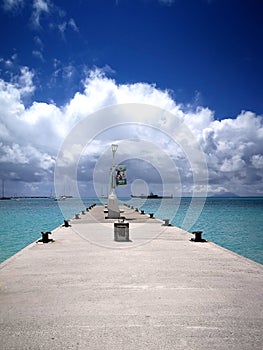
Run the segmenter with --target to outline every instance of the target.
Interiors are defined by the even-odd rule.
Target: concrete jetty
[[[114,242],[114,219],[105,219],[104,206],[96,206],[92,209],[80,213],[79,219],[71,219],[69,227],[60,227],[52,232],[51,237],[54,241],[46,244],[34,243],[0,265],[0,349],[83,349],[94,350],[111,349],[115,350],[162,349],[208,349],[237,350],[262,349],[263,339],[263,288],[263,266],[240,256],[209,242],[205,243],[191,242],[193,235],[173,226],[164,225],[161,221],[124,206],[122,214],[128,223],[130,240],[126,242]]]

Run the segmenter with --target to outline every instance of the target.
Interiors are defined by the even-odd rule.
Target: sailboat
[[[100,197],[100,198],[105,199],[109,198],[108,197],[107,193],[106,195],[104,191],[102,191]]]
[[[74,198],[72,197],[74,196],[70,195],[63,194],[59,196],[54,198],[55,201],[62,201],[70,198]],[[64,185],[64,193],[66,193],[65,189],[66,187],[65,183]]]
[[[12,198],[10,197],[5,197],[4,192],[4,181],[2,178],[2,197],[0,197],[0,200],[9,200]]]
[[[48,198],[51,199],[55,199],[52,192],[52,187],[50,193],[50,194]]]

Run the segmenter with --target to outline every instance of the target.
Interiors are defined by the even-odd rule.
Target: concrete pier
[[[107,349],[118,350],[159,349],[208,349],[237,350],[262,349],[263,339],[262,331],[263,327],[263,269],[261,265],[240,256],[209,242],[204,243],[191,241],[193,235],[175,227],[164,225],[162,221],[149,217],[124,206],[122,215],[129,224],[129,242],[114,242],[114,220],[106,219],[103,206],[96,206],[77,219],[70,220],[70,226],[57,228],[51,235],[54,241],[46,244],[34,243],[0,265],[0,348],[4,350],[19,349],[79,349],[98,350]]]

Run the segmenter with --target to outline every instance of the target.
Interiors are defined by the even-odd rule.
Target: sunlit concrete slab
[[[191,234],[172,226],[164,226],[162,222],[125,207],[123,215],[129,223],[129,242],[114,242],[114,220],[105,219],[104,207],[97,206],[78,219],[70,221],[71,227],[60,227],[52,233],[53,243],[43,244],[34,243],[0,265],[0,329],[1,349],[163,349],[261,349],[263,341],[262,332],[263,322],[262,293],[263,281],[262,266],[209,242],[205,243],[191,242]]]

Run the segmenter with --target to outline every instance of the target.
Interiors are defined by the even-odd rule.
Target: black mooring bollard
[[[39,240],[44,243],[49,243],[49,242],[54,240],[50,239],[49,238],[49,234],[51,234],[51,232],[41,232],[42,236],[42,240]]]
[[[166,226],[170,226],[169,221],[169,219],[163,219],[164,223],[163,225]]]
[[[62,226],[66,227],[70,227],[71,226],[69,222],[69,220],[64,220],[64,225]]]
[[[198,242],[206,242],[206,240],[202,238],[202,235],[203,231],[194,231],[192,232],[195,236],[195,238],[192,238],[191,241]]]
[[[154,213],[149,213],[150,217],[150,218],[154,218]]]
[[[145,214],[143,209],[142,211],[141,209],[141,215],[144,215]]]

